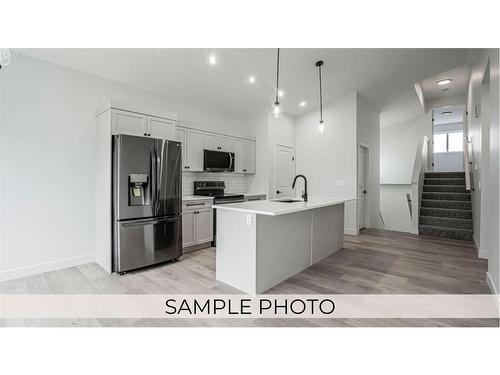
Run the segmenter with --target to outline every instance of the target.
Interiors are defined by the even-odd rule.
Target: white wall
[[[463,152],[445,152],[443,153],[434,153],[433,158],[434,156],[434,166],[433,171],[438,172],[464,172],[464,156]]]
[[[472,51],[469,57],[469,63],[472,67],[468,93],[467,108],[469,113],[468,120],[468,133],[473,147],[473,176],[475,189],[472,194],[472,198],[475,241],[479,247],[479,255],[488,258],[488,281],[490,285],[497,293],[500,289],[499,284],[499,165],[499,62],[498,49]],[[476,118],[476,105],[479,110],[479,116]],[[484,78],[489,76],[489,82]]]
[[[367,227],[376,228],[381,227],[380,217],[379,213],[380,207],[380,117],[378,111],[372,108],[366,99],[361,95],[357,93],[357,135],[358,145],[362,144],[369,147],[369,164],[368,169],[369,173],[368,180],[368,204],[369,210]]]
[[[427,136],[430,141],[432,138],[432,114],[430,110],[427,114],[398,123],[393,125],[381,127],[380,136],[380,180],[381,184],[411,184],[412,175],[415,158],[419,141],[423,136]]]
[[[380,210],[383,220],[383,228],[385,229],[403,232],[411,233],[413,232],[412,221],[409,210],[406,194],[411,194],[412,190],[412,186],[407,184],[402,185],[396,184],[383,184],[380,188]]]
[[[354,198],[356,194],[357,147],[356,128],[356,104],[357,94],[353,93],[341,99],[324,107],[323,114],[326,128],[322,135],[318,130],[319,115],[318,110],[311,111],[296,118],[296,173],[305,175],[308,179],[308,188],[310,195],[334,195]],[[346,204],[346,211],[345,224],[347,232],[356,231],[357,226],[356,213],[356,204]]]
[[[208,130],[249,137],[256,136],[255,129],[242,121],[192,105],[179,102],[171,98],[147,92],[29,57],[13,54],[11,64],[0,72],[0,280],[94,260],[94,198],[95,164],[94,155],[95,133],[95,110],[111,99],[165,110],[177,113],[182,121],[201,125]]]

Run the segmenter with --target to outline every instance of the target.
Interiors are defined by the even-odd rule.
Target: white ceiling
[[[28,55],[153,92],[161,93],[183,101],[242,118],[270,109],[274,95],[276,50],[272,49],[17,49],[16,52]],[[285,112],[295,115],[306,112],[318,106],[318,73],[314,63],[320,59],[324,60],[323,73],[324,103],[331,102],[356,90],[370,101],[374,107],[380,110],[412,89],[414,83],[465,63],[467,54],[466,49],[282,49],[281,54],[280,86],[286,94],[281,100]],[[215,66],[210,66],[207,61],[211,52],[216,54],[218,62]],[[249,75],[256,76],[256,83],[250,86],[247,81]],[[298,107],[300,101],[307,101],[307,107]]]
[[[463,120],[463,116],[465,109],[465,105],[457,105],[453,106],[449,105],[451,106],[446,106],[434,109],[433,111],[434,125],[440,125],[444,124],[462,122]],[[452,112],[448,115],[443,115],[442,112]]]
[[[470,67],[467,65],[461,65],[454,68],[432,76],[420,82],[424,98],[429,99],[441,98],[454,96],[463,95],[467,92],[470,73]],[[445,79],[451,79],[452,83],[445,85],[438,85],[437,82]]]

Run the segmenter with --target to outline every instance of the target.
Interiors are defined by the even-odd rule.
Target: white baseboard
[[[15,279],[41,273],[52,271],[75,266],[88,263],[95,261],[95,254],[86,255],[77,257],[69,258],[57,261],[49,262],[31,266],[17,268],[12,270],[0,271],[0,281],[3,281]]]
[[[492,293],[497,295],[499,294],[497,289],[496,288],[492,278],[489,272],[486,272],[486,280],[489,287]]]
[[[353,235],[357,235],[359,234],[359,230],[356,228],[350,228],[344,227],[344,234]]]
[[[481,249],[479,244],[478,243],[476,236],[473,233],[472,240],[473,244],[475,248],[478,258],[483,259],[488,259],[488,251],[485,249]]]

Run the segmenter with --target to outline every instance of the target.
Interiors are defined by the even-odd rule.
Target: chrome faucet
[[[296,176],[295,177],[292,184],[292,189],[296,188],[295,187],[296,182],[297,178],[302,177],[304,180],[304,184],[305,192],[304,190],[301,197],[305,200],[303,201],[306,202],[308,201],[307,184],[307,180],[305,176],[301,174],[300,174]]]

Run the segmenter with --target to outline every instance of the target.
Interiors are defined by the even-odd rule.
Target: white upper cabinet
[[[255,173],[256,171],[256,141],[244,140],[244,154],[243,167],[242,171],[245,173]]]
[[[187,129],[182,127],[177,127],[176,134],[176,138],[181,144],[181,156],[182,162],[181,167],[182,171],[187,169],[186,156],[187,141],[186,139],[187,133]]]
[[[138,136],[147,136],[147,125],[146,116],[140,114],[118,110],[114,110],[112,116],[112,124],[113,134],[124,134]]]
[[[159,138],[171,140],[176,140],[176,129],[175,122],[170,120],[154,117],[147,117],[147,132],[148,136],[155,138]]]
[[[245,168],[245,141],[241,139],[234,139],[233,142],[234,151],[235,155],[235,168],[234,172],[239,173],[244,173],[243,169]]]
[[[203,131],[192,129],[187,129],[186,136],[186,164],[188,168],[183,170],[194,171],[203,171],[203,160],[204,156],[203,147],[204,139],[203,135]]]
[[[113,110],[112,119],[112,126],[113,134],[124,134],[138,136],[148,137],[172,140],[176,140],[176,126],[175,121],[157,117],[149,116],[142,114],[121,110]]]
[[[229,152],[233,152],[234,147],[233,142],[235,140],[231,137],[221,135],[220,137],[219,135],[219,150],[222,151]]]
[[[217,134],[205,132],[204,137],[204,149],[218,151],[220,146],[219,145],[219,135]]]
[[[177,127],[177,140],[181,143],[182,153],[182,170],[195,172],[199,171],[203,171],[203,141],[204,143],[203,131],[181,127]]]
[[[205,132],[204,139],[204,149],[210,150],[219,151],[233,152],[233,138],[229,136],[221,135],[213,133]]]

